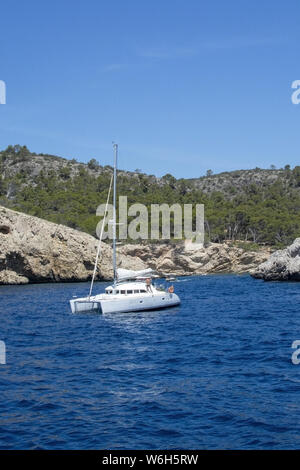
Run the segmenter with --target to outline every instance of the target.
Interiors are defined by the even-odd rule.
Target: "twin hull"
[[[130,312],[148,310],[152,310],[180,305],[180,299],[176,294],[163,292],[159,294],[146,294],[142,296],[111,296],[103,294],[89,298],[88,297],[69,300],[70,302],[72,313],[76,313],[88,311],[98,311],[102,313],[113,313]]]

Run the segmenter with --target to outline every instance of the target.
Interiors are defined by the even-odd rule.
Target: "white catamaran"
[[[114,161],[113,184],[113,218],[112,222],[113,228],[113,267],[114,279],[113,284],[105,289],[105,293],[99,294],[93,296],[92,291],[101,249],[101,243],[104,226],[104,221],[107,210],[104,215],[92,280],[89,295],[83,298],[74,298],[70,300],[70,304],[72,313],[76,313],[90,311],[98,311],[102,313],[134,312],[139,311],[160,309],[175,306],[180,304],[180,299],[176,293],[175,295],[173,285],[166,290],[159,288],[152,284],[152,279],[154,272],[150,269],[135,271],[124,269],[117,269],[116,252],[116,189],[117,167],[118,146],[114,143]],[[108,205],[112,181],[111,182],[107,198],[106,209]]]

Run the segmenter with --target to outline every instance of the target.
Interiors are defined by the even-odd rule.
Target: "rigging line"
[[[107,198],[104,215],[102,223],[97,252],[95,262],[93,274],[89,293],[89,300],[92,293],[93,286],[96,273],[97,269],[98,262],[101,249],[101,244],[105,223],[105,218],[107,214],[108,205],[112,186],[113,176],[112,174]]]

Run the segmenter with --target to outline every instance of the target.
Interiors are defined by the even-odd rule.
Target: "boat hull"
[[[82,299],[75,299],[70,300],[70,304],[72,313],[94,312],[98,312],[101,313],[101,303],[96,301],[89,301],[87,297]]]
[[[70,302],[72,313],[78,313],[92,311],[97,311],[104,314],[143,311],[150,310],[154,310],[173,307],[180,304],[180,299],[175,293],[165,293],[165,292],[158,295],[150,294],[146,294],[143,296],[123,296],[121,299],[119,296],[108,298],[102,295],[95,296],[89,300],[88,298],[72,299]]]

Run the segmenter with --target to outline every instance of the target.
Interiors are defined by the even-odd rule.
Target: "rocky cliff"
[[[250,273],[254,278],[263,279],[267,281],[300,281],[300,238],[296,238],[290,246],[285,249],[274,252],[269,258],[269,259],[261,264]]]
[[[31,282],[46,282],[85,281],[91,279],[98,240],[88,234],[5,208],[0,206],[0,284],[21,284]],[[211,244],[206,248],[181,243],[175,244],[162,243],[149,245],[135,244],[129,244],[118,248],[118,262],[120,267],[131,269],[142,269],[150,266],[161,274],[189,275],[210,273],[233,272],[241,273],[249,271],[267,259],[269,254],[267,250],[257,252],[245,251],[238,247],[227,244]],[[97,280],[112,279],[112,253],[111,248],[107,243],[102,243],[102,256],[98,266]]]
[[[142,245],[126,245],[119,250],[120,258],[125,255],[141,260],[148,266],[154,269],[159,273],[163,275],[173,274],[178,275],[192,275],[214,273],[242,273],[250,271],[260,263],[268,258],[269,254],[268,250],[256,252],[247,251],[229,244],[223,243],[224,244],[211,243],[207,248],[199,247],[193,247],[182,243],[174,245],[170,244]]]
[[[90,279],[92,274],[98,241],[93,237],[85,233],[81,232],[34,217],[20,213],[4,208],[0,208],[0,284],[17,284],[30,282],[73,281],[84,281]],[[102,257],[98,272],[97,279],[108,279],[112,277],[111,258],[111,249],[108,244],[102,243]],[[124,266],[130,268],[134,266],[143,268],[144,264],[139,260],[124,255],[123,260]]]

